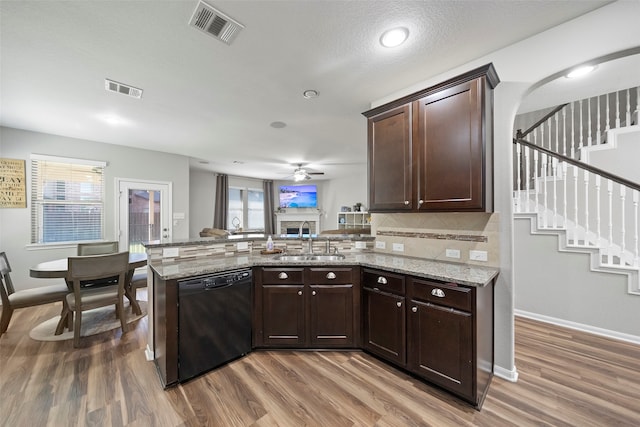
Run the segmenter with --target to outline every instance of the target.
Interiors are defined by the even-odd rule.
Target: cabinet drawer
[[[338,268],[328,267],[324,267],[320,268],[309,268],[309,284],[344,284],[353,283],[354,281],[352,277],[353,272],[353,268],[336,267]]]
[[[472,289],[458,286],[454,284],[447,284],[423,280],[411,279],[411,298],[417,300],[429,302],[440,305],[470,312],[472,309]]]
[[[285,267],[279,268],[263,268],[262,275],[264,284],[299,284],[303,283],[303,268],[295,268]]]
[[[381,291],[404,295],[405,291],[405,281],[404,277],[405,276],[387,272],[375,270],[363,269],[363,286],[372,289],[377,289]]]

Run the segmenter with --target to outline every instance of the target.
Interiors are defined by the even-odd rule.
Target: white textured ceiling
[[[230,47],[188,26],[197,1],[4,1],[0,1],[0,124],[10,127],[192,156],[194,166],[203,167],[197,160],[207,160],[209,169],[238,176],[281,179],[294,169],[289,163],[307,162],[312,169],[326,171],[325,179],[339,176],[348,164],[364,164],[366,157],[366,122],[361,113],[369,108],[370,102],[602,6],[609,1],[522,0],[450,1],[212,1],[207,2],[246,26]],[[402,47],[390,51],[377,43],[383,30],[400,25],[409,28],[410,38]],[[104,91],[105,77],[144,89],[143,98],[138,100]],[[319,90],[320,98],[307,100],[301,96],[305,89]],[[117,126],[106,124],[103,116],[119,116],[123,122]],[[268,125],[276,120],[288,124],[277,130]]]

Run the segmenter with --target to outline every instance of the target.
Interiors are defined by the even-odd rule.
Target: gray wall
[[[105,239],[117,239],[115,227],[116,209],[115,178],[122,178],[169,182],[173,182],[173,210],[186,213],[186,220],[176,221],[172,233],[174,239],[188,238],[189,224],[189,193],[183,190],[189,187],[189,165],[187,157],[96,142],[3,127],[0,127],[0,157],[26,160],[27,182],[30,186],[30,154],[38,154],[103,161],[108,164],[105,170]],[[43,261],[65,257],[75,254],[76,250],[75,246],[65,247],[54,245],[50,247],[30,245],[31,226],[30,200],[27,208],[19,209],[0,209],[0,250],[7,252],[13,270],[12,275],[18,289],[47,285],[48,280],[30,278],[28,274],[29,267]]]

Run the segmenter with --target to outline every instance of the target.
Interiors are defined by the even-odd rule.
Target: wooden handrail
[[[552,111],[548,113],[530,127],[523,133],[519,128],[517,131],[516,139],[521,140],[525,137],[535,129],[551,117],[568,105],[567,103],[556,106]]]
[[[543,147],[538,146],[530,142],[523,139],[516,139],[512,139],[514,144],[520,144],[558,159],[566,162],[600,176],[640,192],[640,184],[618,176],[601,169],[560,154],[554,152]]]

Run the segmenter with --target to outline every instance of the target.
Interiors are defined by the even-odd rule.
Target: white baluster
[[[552,225],[554,229],[557,228],[557,218],[558,214],[557,209],[557,171],[558,161],[556,158],[552,158],[551,162],[552,162],[553,189],[553,214]]]
[[[601,175],[595,175],[596,199],[596,221],[597,247],[601,247],[601,198],[600,200],[601,194]]]
[[[624,126],[631,126],[631,113],[630,98],[631,94],[629,89],[627,89],[626,92],[626,125]]]
[[[579,147],[581,150],[584,146],[583,133],[583,104],[582,100],[579,100],[579,116],[580,114],[579,121]]]
[[[547,176],[546,172],[548,165],[548,158],[547,154],[543,153],[541,155],[541,169],[544,171],[541,177],[543,185],[543,227],[546,228],[548,227],[548,208],[547,210],[548,205],[547,198],[548,200],[547,183]]]
[[[561,170],[562,168],[563,190],[563,227],[565,228],[567,227],[568,213],[567,189],[567,178],[568,180],[567,172],[567,168],[568,164],[563,161]]]
[[[555,124],[555,152],[558,153],[559,153],[559,135],[558,116],[558,112],[556,112],[554,116]]]
[[[584,231],[585,229],[584,244],[589,245],[588,235],[590,227],[589,222],[589,187],[590,173],[586,170],[584,170],[584,182],[585,204],[585,210],[584,214],[585,222]]]
[[[574,244],[578,244],[578,185],[578,175],[579,171],[577,167],[574,166],[573,169],[574,191]]]
[[[625,202],[626,196],[626,186],[620,184],[620,196],[621,204],[620,202],[621,210],[621,242],[620,246],[621,248],[620,253],[620,257],[619,261],[620,265],[625,265],[624,258],[624,254],[626,247],[626,225],[625,220],[626,222],[625,214],[626,206]]]
[[[600,96],[598,96],[597,99],[597,114],[596,112],[597,120],[596,141],[597,145],[601,145],[601,115]]]
[[[571,105],[571,152],[571,158],[576,159],[577,157],[577,153],[575,143],[575,102],[572,102]]]
[[[608,193],[608,222],[609,220],[608,229],[609,230],[608,237],[608,246],[607,263],[612,265],[613,261],[612,254],[613,236],[613,205],[612,201],[613,193],[613,182],[610,180],[608,180],[608,185],[607,189]]]
[[[636,88],[636,108],[634,112],[635,120],[636,120],[636,124],[640,124],[640,86],[639,86],[637,87]]]
[[[587,115],[588,131],[588,135],[587,139],[589,148],[592,144],[592,140],[591,119],[591,99],[587,99]]]
[[[566,130],[567,132],[566,125],[566,107],[562,109],[563,121],[563,155],[566,156],[567,154],[567,137]]]
[[[639,211],[640,191],[634,189],[633,193],[634,229],[634,261],[633,265],[636,267],[640,267],[639,239],[640,234],[639,225],[639,217],[640,219]]]
[[[517,180],[516,184],[517,196],[517,202],[516,206],[517,212],[522,212],[522,195],[523,191],[521,184],[522,184],[521,177],[521,169],[523,165],[521,155],[521,144],[517,143],[516,146],[517,168]]]
[[[606,96],[606,113],[605,132],[606,132],[610,130],[610,116],[609,93],[607,93]]]
[[[530,212],[529,206],[530,202],[531,178],[530,163],[530,147],[524,147],[525,151],[525,170],[526,188],[527,212]]]
[[[534,194],[535,200],[534,211],[536,214],[539,213],[538,202],[538,184],[537,186],[538,180],[537,176],[538,174],[538,151],[534,149],[533,153],[534,157],[533,162],[534,169],[534,173],[536,176],[534,179]]]
[[[616,94],[616,128],[620,128],[620,106],[619,95],[619,91],[617,91]]]

